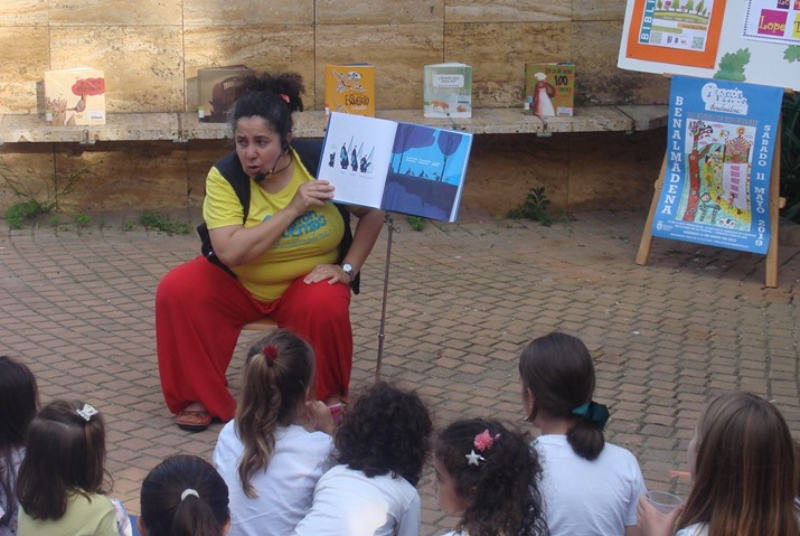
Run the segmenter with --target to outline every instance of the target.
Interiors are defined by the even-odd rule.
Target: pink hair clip
[[[269,364],[272,364],[278,356],[278,349],[274,345],[270,344],[264,347],[262,351],[263,355],[266,357]]]
[[[495,441],[500,438],[500,434],[496,434],[493,438],[489,433],[488,428],[481,433],[475,436],[473,443],[475,449],[479,452],[483,452],[487,451],[491,449]]]
[[[288,104],[290,103],[290,99],[288,95],[284,93],[277,95]]]

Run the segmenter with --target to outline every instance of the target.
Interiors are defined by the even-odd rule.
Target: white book
[[[473,134],[426,126],[335,112],[330,115],[317,179],[330,181],[335,187],[334,200],[342,203],[382,209],[387,211],[452,222],[456,220],[472,143]]]

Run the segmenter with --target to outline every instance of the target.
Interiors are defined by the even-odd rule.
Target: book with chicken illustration
[[[424,66],[423,106],[424,116],[433,118],[452,117],[468,118],[472,116],[472,67],[462,63],[444,63]]]
[[[330,181],[335,187],[334,200],[341,203],[382,209],[388,211],[451,222],[456,221],[472,143],[471,133],[355,115],[332,112],[329,118],[317,179]]]
[[[572,116],[574,108],[575,65],[571,63],[528,63],[525,69],[525,94],[531,113],[540,116]]]
[[[45,121],[54,125],[65,126],[105,125],[106,121],[105,100],[105,79],[103,70],[86,67],[60,70],[49,70],[44,73],[45,111]]]
[[[355,64],[325,65],[325,107],[326,113],[335,112],[368,116],[373,117],[375,113],[375,67],[365,63],[353,63]]]

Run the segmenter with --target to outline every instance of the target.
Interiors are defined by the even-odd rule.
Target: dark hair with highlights
[[[17,473],[13,471],[12,454],[24,445],[25,437],[29,423],[36,414],[38,406],[38,391],[35,377],[27,366],[6,356],[0,356],[0,456],[7,471],[0,472],[0,489],[5,500],[0,506],[5,513],[0,519],[0,527],[7,527],[13,514],[17,511],[16,490]]]
[[[552,332],[529,343],[522,353],[519,363],[519,373],[524,386],[530,390],[534,397],[536,409],[543,409],[555,418],[574,418],[574,423],[565,436],[576,454],[589,461],[596,459],[604,449],[604,437],[601,425],[586,418],[579,418],[573,414],[573,410],[591,401],[595,388],[595,371],[591,355],[585,344],[578,338],[564,333]],[[530,421],[535,417],[535,412],[529,419]]]
[[[278,134],[282,143],[286,143],[293,126],[292,112],[297,111],[303,111],[303,103],[300,95],[305,91],[301,76],[296,73],[289,73],[271,74],[266,72],[258,76],[251,76],[246,78],[242,87],[242,93],[235,103],[231,117],[231,127],[235,131],[240,118],[261,117]],[[284,95],[289,99],[288,104],[280,95]]]
[[[347,465],[350,469],[362,471],[368,477],[389,474],[401,476],[414,486],[419,482],[423,467],[430,452],[430,438],[432,431],[432,422],[427,408],[415,391],[404,390],[380,381],[368,388],[344,414],[334,441],[339,453],[338,462]]]
[[[677,524],[680,529],[696,523],[708,524],[708,534],[724,536],[797,536],[800,532],[794,501],[797,489],[797,478],[795,448],[790,431],[782,415],[773,404],[751,393],[734,392],[721,395],[712,400],[700,418],[697,428],[697,453],[695,473],[691,490]]]
[[[245,447],[239,464],[238,471],[244,492],[249,497],[257,497],[256,491],[250,482],[251,477],[258,472],[266,469],[275,447],[275,432],[278,426],[288,426],[293,422],[299,405],[305,401],[306,394],[313,385],[315,366],[314,353],[309,343],[299,336],[283,328],[271,333],[250,348],[244,370],[244,381],[242,401],[237,407],[235,419],[236,430]],[[264,354],[267,347],[278,355],[270,359]]]
[[[104,484],[105,438],[102,414],[93,415],[88,422],[76,412],[84,407],[84,402],[70,402],[58,400],[45,406],[30,423],[26,438],[26,455],[20,467],[17,485],[17,494],[20,504],[33,519],[59,519],[66,513],[68,493],[80,493],[86,496],[91,493],[105,493]]]
[[[230,521],[228,489],[227,485],[212,465],[197,456],[187,455],[178,455],[166,459],[153,469],[143,481],[140,496],[141,522],[150,536],[222,536],[224,527]],[[188,489],[196,490],[198,497],[188,493],[185,498],[181,499],[182,493]]]
[[[545,536],[549,534],[544,513],[544,501],[540,488],[542,469],[538,455],[530,446],[527,434],[506,426],[495,420],[468,419],[454,422],[440,433],[434,444],[434,455],[442,464],[454,482],[456,495],[468,505],[457,525],[457,531],[464,531],[472,536]],[[483,459],[478,465],[470,465],[466,455],[477,449],[474,445],[475,437],[487,430],[494,440],[491,448],[479,452]]]

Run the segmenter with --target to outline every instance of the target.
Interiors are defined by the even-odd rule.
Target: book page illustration
[[[370,118],[369,128],[364,128],[363,116],[335,112],[331,114],[320,167],[319,178],[332,181],[336,189],[334,198],[342,203],[379,208],[385,183],[385,173],[389,166],[393,141],[397,123],[390,121]]]
[[[397,130],[392,151],[392,160],[388,175],[382,205],[385,210],[411,214],[444,221],[454,221],[471,143],[471,138],[461,133],[405,123],[399,123]]]
[[[333,112],[330,117],[318,174],[318,179],[330,181],[335,186],[334,198],[337,202],[368,207],[445,221],[455,221],[457,214],[472,142],[472,134],[407,123],[402,123],[363,116]]]

